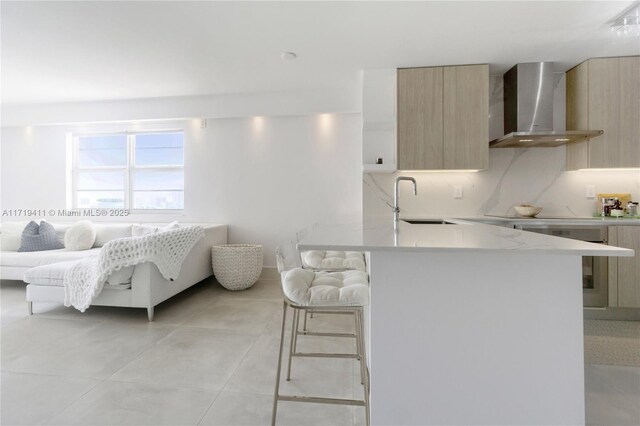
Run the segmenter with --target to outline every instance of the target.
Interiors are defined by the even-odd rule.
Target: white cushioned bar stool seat
[[[283,273],[282,281],[283,291],[288,299],[296,305],[305,306],[367,306],[369,301],[368,275],[363,271],[355,270],[336,272],[317,272],[307,269],[296,268]]]
[[[365,255],[361,252],[345,251],[331,251],[311,250],[301,252],[301,259],[304,268],[320,270],[353,270],[366,271]]]

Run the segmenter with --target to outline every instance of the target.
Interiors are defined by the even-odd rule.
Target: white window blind
[[[144,211],[163,210],[184,210],[184,135],[182,131],[164,131],[158,132],[75,135],[73,139],[73,208],[119,208]]]

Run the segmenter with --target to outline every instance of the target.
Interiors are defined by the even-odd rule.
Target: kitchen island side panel
[[[403,253],[391,251],[371,252],[371,279],[370,344],[372,425],[450,424],[584,424],[584,374],[581,257],[572,255],[445,253]]]

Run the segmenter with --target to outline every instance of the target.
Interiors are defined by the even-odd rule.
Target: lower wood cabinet
[[[616,307],[640,308],[640,226],[612,226],[608,228],[609,238],[609,244],[625,248],[633,249],[636,253],[634,257],[616,257],[609,258],[609,306]]]

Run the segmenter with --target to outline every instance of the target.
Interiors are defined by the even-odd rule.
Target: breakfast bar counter
[[[300,250],[368,251],[371,292],[367,344],[370,356],[371,392],[371,421],[373,425],[465,424],[585,424],[581,256],[634,256],[632,250],[531,233],[502,227],[452,220],[453,224],[411,224],[401,221],[395,229],[391,222],[328,227],[314,231],[297,245]]]

